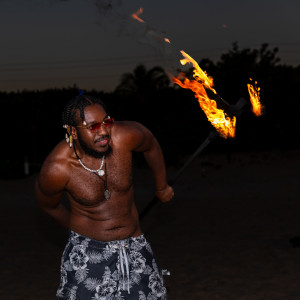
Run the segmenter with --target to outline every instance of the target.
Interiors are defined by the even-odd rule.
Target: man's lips
[[[104,146],[108,144],[109,138],[108,136],[104,136],[106,137],[101,137],[95,140],[94,143],[99,145]]]

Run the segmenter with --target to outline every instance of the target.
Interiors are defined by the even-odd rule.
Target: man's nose
[[[105,135],[109,132],[108,131],[106,127],[104,124],[101,124],[101,125],[97,131],[97,134],[100,135]]]

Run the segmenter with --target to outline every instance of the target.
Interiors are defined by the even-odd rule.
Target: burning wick
[[[253,113],[257,116],[260,116],[262,113],[263,108],[264,108],[260,102],[260,87],[257,87],[257,83],[255,80],[254,85],[250,83],[248,85],[247,83],[248,90],[250,97],[250,101],[252,105],[252,109]],[[252,81],[251,77],[250,80]]]
[[[197,81],[202,82],[203,85],[207,88],[208,88],[216,94],[217,94],[215,90],[213,88],[213,78],[207,75],[206,72],[201,69],[198,64],[193,58],[183,51],[180,51],[185,58],[185,59],[180,60],[181,64],[184,65],[187,63],[192,63],[194,67],[193,73],[194,75],[193,76]]]
[[[214,99],[220,98],[217,94],[216,90],[213,87],[213,78],[200,68],[198,64],[193,58],[183,51],[180,51],[184,58],[180,60],[181,64],[184,65],[188,63],[192,64],[194,68],[193,73],[194,80],[188,79],[184,73],[180,73],[177,77],[172,76],[174,82],[183,88],[192,90],[198,100],[200,106],[206,115],[209,121],[223,138],[232,138],[235,136],[236,124],[236,116],[229,117],[224,110],[218,108],[216,101],[210,98],[207,94],[208,90],[215,95]],[[256,88],[256,81],[254,86],[248,83],[248,88],[254,113],[258,116],[261,115],[262,107],[259,101],[259,92],[260,88]],[[148,29],[147,32],[152,35],[155,40],[170,43],[169,38],[164,38],[159,35],[153,34],[152,30]],[[147,23],[139,17],[143,12],[143,8],[139,8],[139,10],[132,14],[131,17],[142,23]],[[227,24],[222,24],[223,28],[227,28]]]
[[[208,76],[199,66],[196,61],[183,51],[181,51],[182,55],[186,58],[181,60],[181,64],[184,65],[187,63],[192,63],[194,67],[193,74],[194,80],[190,80],[186,77],[184,73],[180,73],[177,77],[173,77],[173,81],[177,84],[183,88],[192,90],[198,100],[200,106],[206,115],[208,119],[218,132],[223,138],[233,138],[235,135],[236,122],[236,118],[234,115],[232,118],[228,117],[222,109],[218,109],[216,101],[209,98],[205,89],[206,88],[210,89],[215,94],[217,94],[213,87],[213,78]]]
[[[145,23],[145,21],[140,18],[139,19],[139,14],[140,16],[143,12],[143,8],[139,8],[139,10],[131,15],[132,17],[133,18],[137,20],[142,23]]]

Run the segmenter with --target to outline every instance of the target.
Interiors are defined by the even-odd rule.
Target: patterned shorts
[[[166,299],[166,289],[163,284],[162,276],[157,266],[150,246],[142,234],[138,237],[115,241],[107,242],[103,242],[91,239],[71,231],[70,237],[63,253],[61,267],[61,279],[57,294],[57,300],[63,299],[74,300],[122,300],[126,299],[145,300],[162,300]]]

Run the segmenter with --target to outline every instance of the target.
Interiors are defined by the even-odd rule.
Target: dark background
[[[223,152],[229,155],[233,151],[251,151],[267,149],[291,149],[299,147],[299,133],[300,127],[298,115],[299,111],[300,73],[300,68],[281,64],[277,48],[270,48],[266,43],[256,49],[240,48],[238,43],[234,43],[231,50],[223,54],[219,60],[215,63],[209,59],[204,59],[198,63],[213,77],[218,94],[230,104],[234,104],[242,97],[248,100],[243,112],[237,119],[236,138],[226,140],[222,138],[217,139],[210,147],[210,152]],[[142,65],[138,65],[131,72],[124,74],[114,92],[107,92],[92,90],[84,92],[100,98],[105,102],[108,112],[118,120],[132,120],[139,121],[150,129],[158,139],[165,154],[167,165],[177,165],[195,151],[213,128],[207,120],[192,92],[171,84],[163,68],[159,66],[148,69]],[[65,137],[61,122],[61,113],[64,106],[69,100],[78,95],[80,89],[76,86],[59,89],[48,89],[40,91],[0,92],[0,98],[2,110],[2,124],[1,171],[0,175],[2,179],[22,178],[24,174],[24,161],[29,161],[31,173],[36,172],[47,155],[58,142]],[[256,80],[261,88],[261,101],[265,108],[262,116],[256,118],[252,112],[247,87],[250,78]]]
[[[156,37],[167,36],[184,50],[199,62],[201,68],[213,77],[218,94],[231,105],[244,96],[248,103],[237,121],[236,139],[216,138],[185,172],[175,186],[175,200],[168,204],[156,206],[142,222],[142,227],[156,254],[161,267],[170,269],[172,276],[165,280],[171,299],[226,299],[230,300],[299,299],[300,247],[293,247],[289,240],[300,234],[299,201],[299,167],[300,157],[299,130],[299,82],[300,78],[299,55],[299,1],[261,1],[243,2],[234,0],[202,2],[166,0],[158,5],[157,1],[134,1],[146,4],[144,18]],[[86,93],[100,98],[106,103],[109,113],[118,120],[136,120],[149,127],[161,144],[168,168],[168,178],[172,178],[213,129],[207,120],[192,92],[172,85],[166,73],[170,71],[159,54],[150,56],[150,50],[160,48],[144,36],[142,40],[136,29],[111,37],[105,27],[94,5],[104,1],[1,0],[0,34],[2,38],[0,64],[1,143],[0,157],[1,237],[0,253],[2,257],[0,299],[54,299],[59,277],[59,265],[67,234],[43,214],[36,203],[33,186],[35,178],[44,159],[65,134],[61,121],[61,113],[65,104],[82,90]],[[135,156],[135,181],[137,206],[139,211],[152,199],[153,189],[150,172],[144,170],[143,157]],[[257,82],[261,90],[261,101],[265,108],[262,116],[256,118],[251,110],[247,86],[250,77]],[[29,162],[30,175],[24,175],[24,162]],[[88,2],[95,15],[91,16],[84,8]],[[114,4],[121,1],[107,1]]]
[[[2,116],[2,142],[0,161],[0,178],[7,179],[21,178],[24,174],[24,161],[29,161],[31,174],[37,171],[45,157],[65,135],[60,119],[63,107],[69,100],[78,95],[80,89],[91,95],[99,97],[106,103],[110,114],[118,120],[136,120],[150,128],[161,144],[168,165],[178,165],[194,152],[212,129],[192,93],[170,83],[171,75],[176,76],[181,66],[179,62],[181,48],[200,63],[200,67],[213,77],[218,94],[230,104],[234,104],[243,96],[249,103],[237,121],[236,139],[230,140],[218,139],[209,147],[211,152],[223,152],[229,155],[233,151],[247,151],[267,149],[291,149],[299,146],[298,140],[299,64],[299,1],[289,0],[283,6],[280,1],[254,1],[243,3],[233,0],[227,2],[216,0],[204,4],[200,1],[166,1],[159,3],[155,1],[82,0],[4,0],[0,2],[0,35],[3,40],[0,61],[0,101]],[[263,116],[256,118],[251,112],[247,84],[251,77],[261,89],[261,101],[265,107]],[[145,10],[140,16],[144,23],[132,19],[130,15],[141,7]],[[185,70],[191,77],[191,71],[186,66]],[[164,38],[170,39],[171,44],[165,42]]]

